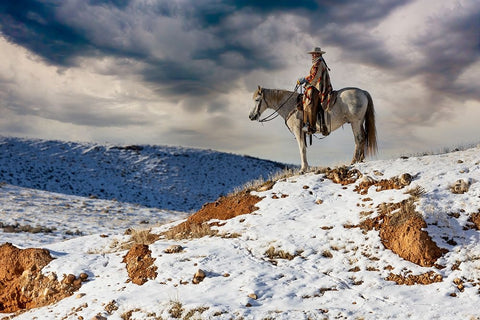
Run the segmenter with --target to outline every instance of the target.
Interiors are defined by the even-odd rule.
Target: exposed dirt
[[[132,282],[138,285],[142,285],[150,279],[155,279],[157,275],[157,268],[154,264],[155,258],[151,258],[151,251],[147,245],[143,244],[135,244],[128,252],[124,257],[123,261],[126,265],[127,271]]]
[[[71,295],[81,287],[82,281],[86,280],[88,276],[85,274],[78,278],[73,275],[65,276],[61,282],[57,280],[56,274],[42,275],[41,270],[53,260],[48,250],[44,249],[31,248],[22,250],[9,243],[0,246],[0,312],[5,312],[7,313],[49,305]]]
[[[413,214],[406,214],[399,212],[385,218],[380,229],[380,237],[384,246],[405,259],[421,266],[428,267],[434,265],[438,258],[448,251],[444,249],[439,248],[423,228],[428,227],[421,216]]]
[[[382,242],[386,248],[391,250],[402,258],[422,266],[433,266],[439,257],[446,253],[446,249],[439,248],[423,228],[427,227],[426,223],[418,212],[415,211],[415,205],[412,200],[408,199],[398,203],[383,204],[378,207],[379,216],[372,218],[367,218],[359,224],[359,227],[367,231],[372,229],[379,230],[379,234]]]
[[[383,179],[378,181],[372,178],[363,179],[355,188],[354,190],[360,194],[364,195],[368,193],[368,189],[372,186],[376,186],[376,191],[378,192],[386,190],[397,189],[401,189],[410,184],[412,180],[412,175],[405,173],[397,177],[393,177],[389,179]]]
[[[192,215],[184,222],[172,228],[167,232],[171,234],[177,234],[185,236],[189,236],[201,227],[202,225],[204,229],[207,222],[213,219],[223,220],[227,220],[240,215],[251,213],[259,209],[254,205],[259,202],[262,198],[245,191],[234,195],[221,197],[215,202],[205,204],[201,209]]]
[[[480,210],[479,208],[479,212],[471,214],[471,215],[468,221],[471,228],[478,230],[480,230]]]
[[[354,183],[361,178],[363,178],[354,190],[360,194],[368,194],[368,189],[372,186],[376,186],[376,192],[393,189],[401,189],[410,184],[413,178],[409,173],[405,173],[397,177],[393,177],[389,179],[383,179],[378,181],[368,176],[364,176],[358,169],[351,169],[346,166],[345,166],[332,169],[328,168],[324,171],[325,177],[340,185],[346,185]]]
[[[390,273],[386,280],[395,282],[400,285],[410,285],[421,284],[426,285],[434,283],[443,281],[443,277],[439,274],[432,271],[423,274],[417,275],[402,275]]]

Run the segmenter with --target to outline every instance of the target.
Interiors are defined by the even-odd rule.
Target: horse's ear
[[[258,90],[261,91],[262,89],[260,85],[258,85]]]

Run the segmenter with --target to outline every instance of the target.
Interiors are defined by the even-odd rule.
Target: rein
[[[265,122],[271,121],[273,120],[280,115],[278,112],[290,99],[296,92],[299,86],[297,83],[293,91],[285,101],[275,110],[269,115],[259,120],[258,121],[262,123]],[[263,96],[261,101],[264,101],[267,106],[267,108],[271,108],[270,107],[264,97]],[[276,115],[274,114],[277,113]]]

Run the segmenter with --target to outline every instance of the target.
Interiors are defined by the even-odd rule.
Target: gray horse
[[[338,91],[337,97],[335,103],[325,113],[327,121],[327,126],[330,132],[337,129],[346,123],[351,124],[355,142],[355,149],[352,164],[363,161],[365,157],[365,153],[368,155],[374,155],[377,150],[377,139],[373,101],[370,95],[367,91],[356,88],[343,88]],[[302,130],[303,116],[303,111],[297,110],[297,100],[300,94],[292,91],[262,88],[259,85],[258,88],[254,93],[253,97],[255,104],[248,117],[252,120],[264,121],[265,119],[260,119],[262,113],[267,109],[272,109],[285,119],[286,125],[295,136],[298,144],[301,160],[301,171],[305,172],[308,168],[308,164],[306,154],[306,143],[305,134]],[[317,120],[317,132],[320,131],[319,122]]]

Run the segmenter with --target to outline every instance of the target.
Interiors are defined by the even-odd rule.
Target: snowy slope
[[[0,187],[0,244],[7,242],[15,243],[25,247],[39,247],[68,239],[77,238],[81,235],[122,233],[129,228],[141,229],[162,224],[183,218],[189,214],[183,212],[163,210],[109,200],[94,199],[48,192],[3,184]]]
[[[371,186],[365,196],[355,192],[356,183],[343,186],[332,182],[322,174],[311,173],[278,181],[271,190],[254,193],[263,197],[252,214],[237,216],[217,228],[221,234],[237,234],[235,237],[208,237],[179,241],[160,239],[149,246],[158,269],[158,276],[141,286],[127,282],[128,276],[122,259],[126,251],[113,251],[114,245],[129,238],[121,233],[110,233],[109,238],[92,235],[43,245],[56,257],[42,272],[64,274],[87,272],[90,280],[80,288],[79,293],[50,306],[31,310],[19,315],[14,319],[91,319],[97,315],[113,319],[171,319],[177,316],[185,319],[478,319],[480,298],[480,231],[467,228],[469,216],[480,211],[480,146],[463,151],[440,155],[368,162],[354,166],[365,176],[388,179],[408,172],[414,178],[409,188],[380,191]],[[438,246],[449,250],[437,262],[437,267],[422,267],[403,259],[383,246],[377,230],[364,231],[353,226],[363,220],[366,210],[374,211],[379,204],[400,202],[410,196],[404,191],[417,186],[425,189],[415,207],[427,222],[426,230]],[[441,281],[427,285],[399,285],[386,279],[390,274],[419,275],[430,271],[441,276]],[[453,194],[449,187],[460,179],[471,183],[467,193]],[[289,253],[294,259],[269,258],[266,254],[270,247]],[[206,277],[200,284],[191,284],[192,277],[199,268],[205,271]],[[172,244],[180,244],[185,250],[175,254],[167,254],[163,251]],[[159,233],[182,221],[177,221],[157,227],[153,231]],[[13,194],[21,191],[9,186],[2,186]],[[23,242],[8,238],[16,245],[23,246]],[[38,222],[42,225],[42,216],[38,215]],[[461,291],[458,286],[459,280],[464,287]],[[77,228],[77,220],[71,228]]]
[[[197,209],[205,202],[212,201],[222,194],[226,194],[249,181],[262,177],[266,178],[271,174],[283,168],[282,164],[254,158],[208,150],[155,146],[115,146],[55,141],[33,140],[0,137],[0,181],[18,186],[78,196],[95,196],[99,198],[139,204],[145,206],[180,211],[189,211]]]

